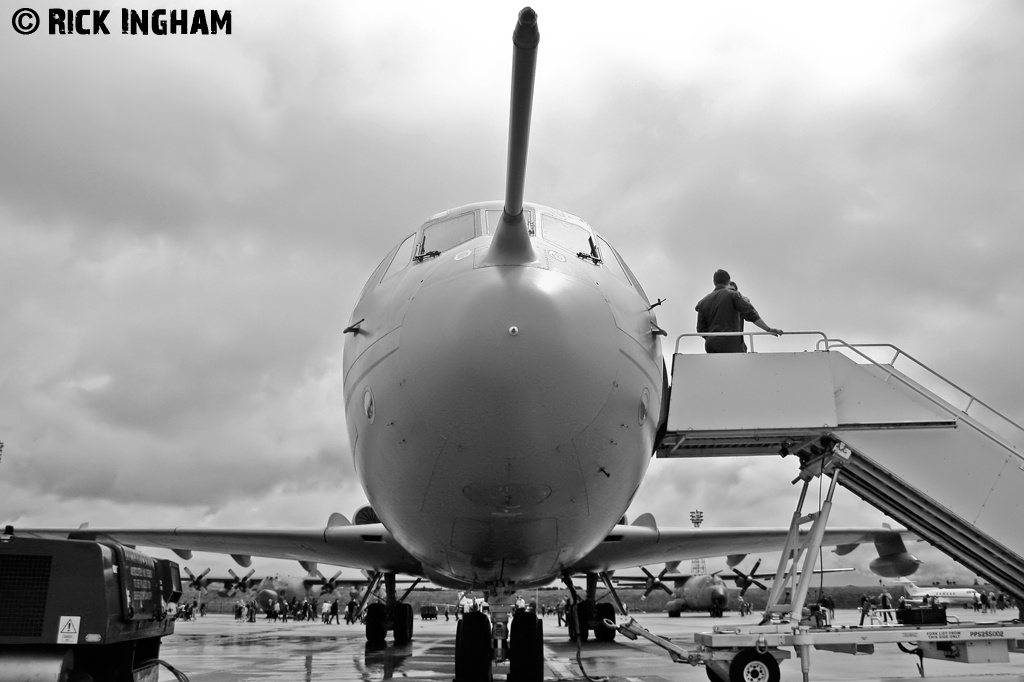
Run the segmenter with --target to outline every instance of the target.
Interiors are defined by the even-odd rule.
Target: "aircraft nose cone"
[[[572,439],[592,422],[613,391],[618,357],[614,319],[603,295],[592,285],[544,269],[529,267],[484,267],[422,286],[411,302],[400,330],[400,359],[405,391],[418,413],[445,439],[471,448],[504,443],[514,456],[535,455]]]

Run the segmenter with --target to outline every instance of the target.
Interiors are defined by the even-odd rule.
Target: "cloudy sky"
[[[520,3],[338,2],[224,4],[234,11],[231,36],[120,36],[119,10],[147,5],[75,4],[111,10],[108,36],[17,35],[5,17],[0,28],[0,407],[0,520],[22,525],[316,526],[335,510],[349,515],[365,501],[352,466],[341,401],[341,336],[361,286],[388,249],[430,215],[453,206],[503,196],[512,31]],[[1024,333],[1024,146],[1024,5],[1011,1],[857,2],[539,2],[541,38],[526,198],[580,215],[617,246],[652,298],[666,298],[658,319],[671,338],[694,329],[693,304],[710,289],[713,269],[727,268],[771,325],[790,330],[822,330],[851,342],[893,342],[1017,421],[1024,421],[1019,341]],[[663,525],[689,525],[687,511],[704,509],[706,526],[787,524],[796,498],[792,461],[655,461],[630,513],[653,511]],[[832,519],[841,524],[880,524],[883,516],[842,492]],[[951,563],[924,547],[919,553],[941,574]],[[25,0],[6,8],[32,7],[45,17],[48,6]]]

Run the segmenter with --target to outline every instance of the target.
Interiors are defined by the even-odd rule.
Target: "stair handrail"
[[[846,347],[891,377],[896,379],[945,411],[955,416],[959,414],[976,419],[968,413],[971,406],[979,404],[1024,435],[1024,427],[929,367],[913,356],[892,344],[886,343],[868,343],[852,344],[841,339],[828,338],[824,339],[824,350],[829,351],[834,347]],[[920,388],[896,373],[895,362],[902,355],[936,378],[969,399],[963,410],[946,401],[938,402],[925,393],[926,389]],[[977,423],[987,428],[982,430],[978,425],[965,422],[1000,446],[1024,460],[1024,454],[1018,451],[1017,446],[997,434],[989,432],[987,426],[979,421]],[[896,351],[888,366],[880,363],[859,349],[873,347],[889,348]],[[816,349],[821,347],[822,342],[818,342]]]
[[[1024,435],[1024,426],[1018,423],[935,371],[913,356],[892,344],[886,343],[870,343],[852,344],[842,339],[830,338],[823,331],[801,331],[785,332],[784,336],[806,335],[821,336],[815,345],[815,352],[829,351],[834,347],[843,347],[847,348],[892,378],[894,378],[945,412],[955,417],[959,422],[962,415],[977,420],[968,410],[974,405],[978,404]],[[967,405],[961,409],[944,400],[934,398],[924,389],[915,385],[896,372],[894,365],[899,356],[905,357],[936,378],[969,399]],[[679,354],[679,348],[683,338],[706,337],[751,336],[750,352],[753,352],[754,336],[776,336],[768,332],[711,332],[699,333],[695,332],[680,334],[676,340],[674,353]],[[1020,452],[1015,444],[994,433],[982,422],[964,421],[968,425],[1000,446],[1014,454],[1020,459],[1024,459],[1024,453]],[[895,353],[888,366],[882,364],[859,349],[871,347],[891,348]]]
[[[750,336],[750,352],[754,352],[754,336],[771,336],[775,337],[776,335],[769,332],[759,331],[755,332],[751,331],[742,331],[740,332],[710,332],[700,333],[696,332],[680,334],[677,338],[674,349],[674,354],[679,354],[679,350],[680,344],[683,338],[696,337],[719,337]],[[829,340],[827,334],[822,331],[793,331],[791,332],[783,332],[781,336],[812,335],[820,336],[822,340],[816,343],[817,348],[820,344]]]

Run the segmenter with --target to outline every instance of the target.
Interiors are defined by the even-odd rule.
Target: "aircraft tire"
[[[609,642],[614,640],[617,632],[615,628],[610,628],[604,624],[604,620],[609,620],[614,623],[616,616],[614,605],[605,602],[596,605],[596,611],[598,622],[594,628],[595,639],[602,642]]]
[[[386,619],[386,609],[384,604],[376,603],[370,605],[366,608],[364,621],[367,644],[378,645],[385,643],[387,634]]]
[[[544,678],[543,633],[543,621],[537,618],[536,614],[518,610],[513,618],[510,632],[511,638],[509,654],[510,663],[509,676],[510,682],[542,682]]]
[[[669,618],[679,618],[681,612],[679,611],[668,611],[667,614]]]
[[[455,682],[489,682],[491,675],[491,641],[490,624],[486,614],[479,612],[465,613],[457,628],[455,660]]]
[[[413,636],[414,619],[412,605],[405,603],[400,603],[395,605],[394,626],[394,639],[397,644],[405,644],[412,640]]]
[[[778,663],[770,653],[759,653],[756,649],[748,648],[740,651],[732,660],[729,671],[729,682],[780,682],[780,669]]]

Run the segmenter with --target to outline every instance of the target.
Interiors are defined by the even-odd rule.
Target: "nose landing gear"
[[[489,614],[479,611],[473,611],[463,614],[456,631],[455,682],[490,682],[493,663],[508,663],[507,679],[511,682],[543,682],[545,667],[543,640],[543,621],[535,612],[522,608],[514,608],[514,593],[504,588],[498,588],[488,592]]]

